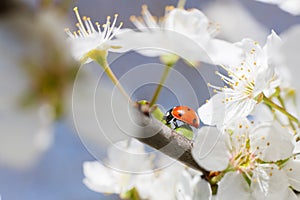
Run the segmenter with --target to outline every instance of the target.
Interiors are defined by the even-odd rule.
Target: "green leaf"
[[[178,133],[182,135],[191,140],[193,139],[194,134],[192,129],[189,125],[185,124],[182,125],[175,129],[174,130]]]

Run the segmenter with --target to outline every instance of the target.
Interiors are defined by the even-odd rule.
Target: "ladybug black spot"
[[[177,114],[180,116],[178,117],[182,117],[183,114],[181,113]]]
[[[197,121],[195,117],[193,120],[193,124],[196,124]]]
[[[186,110],[191,111],[191,109],[189,108]]]

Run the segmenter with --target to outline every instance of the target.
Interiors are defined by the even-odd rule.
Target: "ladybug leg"
[[[169,125],[173,118],[173,117],[170,113],[170,111],[169,111],[163,116],[163,120],[167,121],[166,122],[166,125]]]
[[[176,129],[177,127],[178,129],[178,125],[176,119],[174,117],[173,123]]]

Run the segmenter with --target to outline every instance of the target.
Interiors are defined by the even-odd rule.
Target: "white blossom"
[[[282,39],[282,44],[280,47],[279,51],[279,55],[282,61],[282,63],[278,68],[280,72],[283,76],[282,76],[286,83],[285,86],[289,87],[291,91],[295,90],[296,94],[298,94],[300,90],[300,86],[298,77],[297,75],[299,71],[299,69],[298,65],[300,61],[300,59],[297,53],[300,49],[300,43],[298,39],[300,36],[300,26],[296,25],[281,34],[280,36]],[[297,104],[299,105],[300,104],[300,100],[299,95],[296,95]],[[296,109],[293,110],[288,110],[292,112],[298,110]],[[297,114],[300,115],[299,111]]]
[[[107,162],[109,165],[104,165],[97,161],[83,163],[83,167],[85,178],[83,181],[87,187],[94,191],[109,194],[119,194],[121,198],[129,191],[134,188],[138,191],[139,196],[143,199],[155,200],[158,199],[172,200],[176,198],[180,199],[184,198],[199,199],[198,197],[203,197],[203,199],[207,199],[211,197],[211,191],[208,183],[201,179],[199,173],[193,175],[182,165],[176,162],[166,168],[143,173],[138,173],[140,169],[152,167],[154,163],[152,157],[147,157],[137,160],[134,155],[146,153],[145,152],[142,144],[134,140],[129,143],[123,141],[116,143],[118,151],[112,147],[108,149],[108,155]],[[124,156],[124,154],[120,153],[119,148],[133,154],[132,156]],[[133,169],[131,173],[119,169]],[[108,166],[111,164],[112,164],[121,168],[113,168]],[[137,173],[133,173],[135,169]]]
[[[135,160],[122,156],[119,151],[115,151],[113,146],[108,149],[108,163],[110,164],[114,163],[114,167],[121,167],[118,169],[114,168],[104,165],[97,161],[89,162],[84,162],[83,167],[85,178],[83,181],[87,187],[94,191],[104,193],[113,193],[122,195],[129,190],[137,186],[136,181],[139,175],[133,175],[121,169],[134,169],[138,170],[138,168],[150,168],[151,162],[150,158],[143,157],[142,160],[138,160],[139,164],[137,166],[137,160]],[[119,148],[126,152],[139,153],[145,153],[144,149],[142,144],[134,140],[129,141],[122,141],[115,144]]]
[[[260,1],[265,3],[274,4],[278,5],[281,9],[287,12],[288,12],[293,15],[300,15],[300,1],[296,0],[257,0],[255,1]]]
[[[210,200],[212,197],[212,192],[210,186],[208,182],[202,179],[201,179],[199,175],[193,176],[187,171],[183,171],[179,180],[176,186],[176,193],[175,195],[177,200]]]
[[[238,55],[239,49],[234,47],[232,44],[223,40],[215,39],[214,38],[219,31],[218,25],[208,20],[208,19],[200,10],[196,9],[187,10],[176,8],[170,6],[166,7],[165,16],[159,20],[151,15],[146,5],[142,6],[142,17],[131,16],[131,20],[139,31],[127,30],[123,30],[122,33],[117,36],[123,45],[128,47],[128,49],[134,49],[138,52],[146,56],[159,56],[167,54],[175,54],[190,61],[200,61],[210,63],[228,63],[233,61],[234,56],[228,58],[229,54]]]
[[[214,127],[204,127],[199,130],[192,153],[194,158],[199,165],[210,171],[219,171],[225,175],[218,184],[217,199],[253,199],[286,199],[291,196],[291,200],[296,196],[289,187],[291,186],[298,191],[300,177],[297,173],[298,162],[293,160],[294,156],[293,152],[294,146],[292,135],[284,128],[277,124],[263,123],[256,125],[252,125],[248,120],[239,120],[227,127],[223,135]],[[285,170],[281,170],[283,166]]]
[[[206,5],[203,9],[209,18],[217,22],[220,24],[221,30],[219,36],[231,42],[236,42],[240,41],[245,38],[251,38],[261,43],[264,42],[270,31],[258,21],[240,1],[229,1],[225,3],[222,1],[213,1]],[[243,21],[247,23],[239,23]],[[236,26],[238,23],[238,27]]]
[[[269,48],[263,48],[256,42],[250,39],[245,39],[235,45],[239,46],[243,51],[243,53],[240,64],[236,66],[228,66],[220,65],[227,72],[227,76],[217,71],[216,74],[224,81],[225,85],[224,87],[215,86],[208,83],[208,86],[212,87],[216,93],[214,96],[198,109],[199,118],[206,124],[211,125],[223,126],[236,119],[248,116],[254,109],[257,103],[259,103],[259,96],[263,94],[268,97],[275,92],[275,88],[280,84],[280,80],[275,72],[274,68],[269,65],[269,55],[270,53]],[[265,47],[272,45],[273,40],[268,40]]]
[[[77,6],[73,9],[77,18],[78,22],[76,25],[79,30],[72,32],[67,28],[65,31],[69,37],[68,40],[70,42],[71,50],[73,56],[76,60],[81,61],[85,63],[91,61],[91,59],[86,58],[87,53],[95,49],[104,50],[104,51],[116,49],[120,48],[119,46],[115,46],[112,42],[113,37],[117,34],[123,23],[121,22],[117,27],[117,22],[118,14],[115,14],[113,22],[111,24],[111,18],[109,15],[107,18],[105,24],[102,25],[102,29],[99,22],[95,22],[96,28],[93,24],[90,18],[85,16],[81,18]]]

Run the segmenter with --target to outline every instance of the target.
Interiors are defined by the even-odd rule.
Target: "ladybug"
[[[168,125],[173,119],[173,123],[176,129],[177,127],[178,129],[178,125],[176,121],[178,120],[182,122],[190,125],[196,128],[198,128],[200,123],[199,120],[198,116],[194,110],[187,106],[177,106],[175,107],[174,107],[168,111],[166,113],[163,119],[166,120],[166,124]]]

